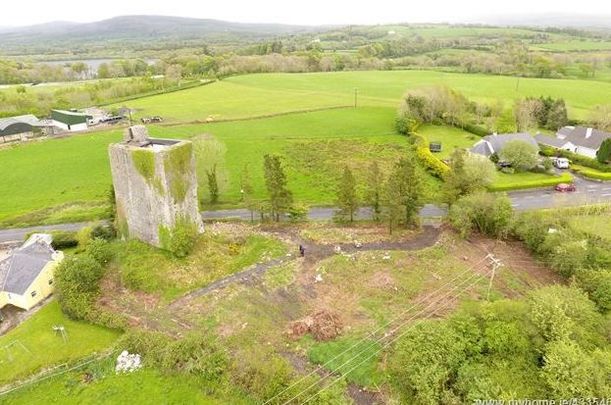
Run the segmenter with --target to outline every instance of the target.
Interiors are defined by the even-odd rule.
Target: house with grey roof
[[[487,157],[489,157],[494,154],[499,154],[505,146],[508,143],[512,141],[521,141],[534,146],[539,151],[539,146],[536,140],[528,133],[498,134],[494,133],[494,134],[485,136],[472,147],[469,152]]]
[[[605,140],[611,138],[611,133],[592,128],[579,126],[575,127],[571,126],[566,126],[557,131],[556,138],[544,135],[537,135],[536,140],[541,144],[555,148],[569,151],[578,154],[592,158],[596,158],[596,155],[600,147]]]
[[[39,119],[33,115],[29,114],[28,115],[16,116],[14,117],[0,118],[0,138],[3,143],[13,141],[24,140],[29,137],[33,136],[35,130],[43,126],[43,125]]]
[[[51,244],[52,236],[44,234],[33,234],[23,245],[16,249],[6,258],[0,261],[0,309],[9,304],[25,310],[30,309],[54,292],[54,272],[57,266],[63,259],[63,252],[55,251]]]

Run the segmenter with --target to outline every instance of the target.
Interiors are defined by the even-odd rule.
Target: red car
[[[562,183],[558,184],[557,184],[554,189],[559,192],[572,192],[576,191],[576,188],[574,184]]]

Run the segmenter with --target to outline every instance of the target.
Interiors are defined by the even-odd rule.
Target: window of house
[[[38,294],[37,293],[36,291],[32,291],[31,296],[34,297]]]

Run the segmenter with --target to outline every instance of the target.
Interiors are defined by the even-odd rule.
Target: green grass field
[[[530,48],[552,51],[559,51],[563,52],[574,51],[588,51],[611,50],[611,41],[574,41],[565,41],[551,42],[542,44],[538,44]]]
[[[396,107],[405,89],[441,83],[457,89],[475,100],[486,101],[502,99],[508,108],[516,97],[547,95],[566,98],[572,117],[583,118],[592,106],[608,102],[611,84],[581,80],[521,79],[509,77],[447,73],[432,71],[358,71],[352,72],[297,74],[258,74],[232,77],[210,85],[130,101],[126,104],[139,110],[138,115],[162,115],[167,121],[184,122],[176,126],[153,126],[149,129],[154,136],[177,138],[194,137],[199,158],[198,165],[202,198],[206,200],[205,171],[217,163],[221,193],[219,207],[238,205],[240,200],[240,173],[247,164],[251,173],[257,199],[265,196],[262,172],[262,158],[265,153],[278,153],[284,155],[291,188],[297,201],[313,205],[333,205],[336,180],[344,165],[354,167],[358,179],[362,180],[370,162],[376,157],[386,169],[407,150],[408,144],[405,138],[395,134],[393,126]],[[110,130],[0,149],[0,170],[4,175],[0,187],[3,203],[0,207],[0,227],[87,220],[104,217],[105,198],[111,183],[106,149],[108,144],[120,140],[120,130]],[[472,136],[460,130],[425,126],[424,135],[446,143],[442,158],[456,146],[471,146]],[[263,116],[352,104],[357,87],[359,109],[345,108],[237,121],[196,123],[210,117],[219,120]],[[432,195],[439,183],[428,176]]]
[[[119,332],[80,322],[76,322],[69,319],[62,314],[57,301],[52,301],[29,319],[0,338],[0,349],[12,345],[0,352],[0,385],[8,383],[29,375],[43,368],[77,360],[92,353],[101,351],[109,347],[119,336]],[[55,325],[64,325],[68,338],[66,342],[51,328]]]
[[[137,116],[150,115],[160,115],[171,121],[184,121],[205,120],[209,117],[224,119],[262,115],[314,108],[343,105],[352,105],[354,101],[354,90],[358,89],[358,105],[396,107],[402,95],[410,88],[439,84],[443,84],[452,87],[477,101],[487,101],[504,100],[507,108],[512,105],[514,99],[529,96],[548,96],[564,98],[568,104],[570,117],[585,118],[590,108],[595,105],[607,103],[611,88],[611,83],[602,83],[585,80],[570,80],[521,78],[475,74],[450,73],[431,71],[406,70],[402,71],[365,71],[295,74],[284,73],[235,76],[213,84],[183,91],[130,101],[127,105],[138,110]]]
[[[194,138],[202,197],[207,195],[205,171],[216,162],[220,183],[220,207],[240,204],[240,176],[244,166],[248,165],[257,199],[266,197],[262,165],[264,153],[278,153],[285,156],[289,185],[297,201],[319,205],[334,205],[336,181],[345,163],[354,168],[359,179],[364,178],[369,163],[376,158],[382,167],[388,169],[408,148],[407,139],[395,133],[392,126],[395,112],[393,108],[370,107],[354,109],[350,108],[288,115],[265,119],[168,127],[154,126],[149,129],[153,136],[176,138]],[[0,195],[6,196],[0,208],[0,226],[89,219],[86,214],[103,215],[103,207],[92,211],[91,202],[104,203],[111,181],[106,148],[108,144],[120,140],[119,131],[109,131],[21,145],[13,148],[0,150],[0,170],[6,175],[0,185]],[[438,184],[433,178],[427,177],[433,191]],[[47,209],[68,203],[64,210]]]
[[[154,397],[157,403],[170,404],[222,404],[226,402],[206,396],[195,378],[183,375],[173,375],[163,374],[154,369],[145,368],[133,373],[123,374],[116,374],[114,370],[114,358],[94,363],[83,368],[15,391],[0,399],[3,404],[48,404],[52,403],[71,404],[100,404],[123,403],[128,399],[130,403],[139,404],[150,403]],[[92,381],[83,381],[86,373],[92,376]]]

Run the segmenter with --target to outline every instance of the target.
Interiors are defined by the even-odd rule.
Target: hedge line
[[[581,175],[588,178],[603,180],[611,180],[611,173],[605,172],[600,171],[582,166],[574,165],[570,167],[572,171]]]
[[[550,186],[554,186],[561,183],[569,183],[573,180],[569,173],[564,173],[560,176],[551,178],[543,180],[534,180],[516,183],[497,185],[493,184],[488,187],[488,191],[507,191],[524,189],[546,187]]]
[[[428,146],[428,142],[425,137],[419,134],[412,134],[412,135],[416,149],[416,155],[421,162],[426,168],[429,171],[435,176],[443,180],[450,170],[449,166],[432,154]]]

